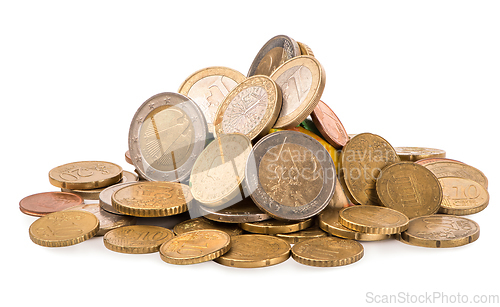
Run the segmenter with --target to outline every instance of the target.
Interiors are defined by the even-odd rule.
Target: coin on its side
[[[282,97],[282,107],[278,118],[273,127],[280,128],[294,127],[300,124],[306,117],[310,115],[319,102],[325,86],[326,78],[324,68],[317,59],[311,56],[298,56],[284,63],[276,69],[270,77],[276,82],[281,91]]]
[[[399,237],[402,242],[417,246],[425,247],[442,248],[462,246],[475,241],[479,238],[480,230],[479,225],[475,222],[467,218],[456,216],[440,214],[425,216],[415,218],[410,221],[408,229],[402,233]]]
[[[215,115],[219,106],[232,89],[247,78],[243,74],[233,69],[225,67],[221,67],[215,66],[202,69],[189,76],[181,85],[178,91],[181,94],[190,98],[198,105],[205,116],[209,132],[214,134],[214,127],[213,123],[215,119]]]
[[[447,158],[426,158],[424,159],[423,159],[415,161],[415,163],[425,166],[425,165],[430,164],[437,162],[450,162],[463,163],[460,161]]]
[[[434,174],[425,167],[412,162],[400,162],[389,165],[383,168],[376,182],[376,190],[381,203],[384,206],[401,212],[411,219],[415,217],[429,215],[436,213],[439,209],[443,198],[443,194],[440,183]]]
[[[307,45],[303,43],[299,42],[296,43],[298,44],[300,51],[301,55],[305,55],[314,56],[314,54],[311,48]]]
[[[162,244],[175,236],[172,231],[164,227],[145,225],[132,225],[130,226],[126,226],[114,229],[105,234],[103,240],[105,247],[112,251],[130,254],[141,254],[157,252]]]
[[[226,266],[244,268],[252,268],[265,267],[278,264],[283,262],[289,258],[291,248],[289,243],[282,239],[274,236],[250,234],[236,236],[231,238],[231,249],[225,254],[213,260],[218,263]]]
[[[352,230],[366,233],[381,234],[394,234],[399,233],[407,229],[409,220],[403,213],[386,207],[363,205],[358,205],[341,209],[339,213],[339,223]]]
[[[276,236],[283,239],[289,243],[291,244],[295,244],[308,240],[316,238],[324,237],[328,236],[328,233],[322,230],[317,226],[313,225],[313,226],[307,228],[296,232],[288,233],[280,233],[276,234]]]
[[[301,55],[300,48],[296,41],[289,37],[284,35],[279,35],[270,39],[259,51],[250,67],[249,71],[247,75],[249,77],[255,75],[264,75],[269,76],[282,64],[292,58]]]
[[[181,235],[185,233],[193,231],[210,229],[211,230],[218,230],[223,231],[227,233],[231,236],[240,235],[243,231],[238,225],[234,224],[221,223],[210,220],[203,217],[199,217],[187,220],[180,223],[174,226],[173,230],[176,235]]]
[[[257,75],[249,78],[236,86],[226,97],[220,105],[214,117],[215,132],[218,134],[239,133],[245,134],[251,140],[259,138],[268,133],[269,129],[273,127],[278,117],[281,107],[282,102],[281,93],[277,85],[269,76]]]
[[[435,174],[438,179],[448,177],[456,177],[468,179],[475,181],[482,185],[486,189],[488,189],[488,180],[486,176],[479,170],[467,164],[462,163],[457,161],[440,160],[432,163],[428,163],[424,165],[428,169]]]
[[[102,187],[105,187],[118,182],[122,179],[122,168],[114,163],[102,161],[82,161],[78,162],[70,163],[56,167],[49,171],[49,180],[51,184],[59,188],[72,189],[94,189]]]
[[[444,150],[432,148],[420,147],[395,147],[396,152],[402,161],[413,161],[413,162],[424,159],[431,158],[446,158],[446,153]]]
[[[302,221],[285,221],[270,219],[270,220],[248,223],[241,223],[240,226],[243,230],[254,233],[263,234],[267,234],[290,233],[299,231],[305,229],[309,227],[313,224],[313,219],[309,219]]]
[[[485,209],[489,203],[489,193],[482,185],[475,181],[469,179],[461,178],[445,177],[439,179],[443,192],[443,199],[440,208],[438,212],[453,215],[465,215],[477,213]]]
[[[181,265],[194,264],[212,260],[226,253],[231,247],[231,237],[225,232],[217,230],[207,229],[201,230],[192,231],[179,235],[161,245],[159,252],[162,260],[168,263]]]
[[[112,203],[112,196],[114,192],[126,186],[131,185],[136,183],[138,182],[125,182],[127,183],[122,183],[113,185],[106,188],[99,194],[99,203],[102,209],[110,213],[117,215],[127,215],[125,214],[120,212],[113,208]]]
[[[344,127],[339,119],[336,115],[327,104],[320,100],[318,104],[314,109],[311,114],[312,119],[315,125],[320,132],[323,137],[328,141],[328,143],[338,149],[342,149],[349,139],[349,137]]]
[[[24,198],[20,201],[19,206],[22,213],[33,216],[42,216],[46,215],[50,213],[61,211],[68,208],[78,205],[82,204],[84,200],[79,196],[75,194],[66,192],[45,192],[31,195]]]
[[[130,164],[133,165],[133,163],[130,155],[130,151],[128,149],[125,153],[125,161]]]
[[[206,207],[202,205],[198,207],[200,214],[207,219],[218,222],[231,223],[237,223],[254,222],[267,220],[271,218],[269,215],[258,208],[250,197],[248,197],[233,205],[228,207],[218,208]]]
[[[306,265],[318,267],[330,267],[341,266],[351,264],[361,259],[364,253],[364,249],[362,245],[356,241],[343,239],[334,237],[324,237],[320,238],[312,239],[294,245],[291,250],[292,258],[299,263]]]
[[[62,211],[51,213],[40,218],[31,224],[29,231],[30,239],[36,244],[48,247],[60,247],[72,245],[85,241],[95,236],[99,229],[99,221],[95,215],[89,212],[76,210],[74,211]]]

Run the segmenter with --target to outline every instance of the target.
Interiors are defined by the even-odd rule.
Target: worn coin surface
[[[338,149],[340,149],[346,144],[349,139],[348,135],[344,127],[339,119],[336,115],[327,104],[320,100],[317,106],[316,106],[311,114],[311,117],[315,125],[321,134],[329,143],[331,145]]]
[[[355,136],[343,147],[341,156],[342,174],[342,178],[349,193],[352,198],[353,202],[364,205],[380,205],[376,190],[376,180],[379,178],[381,170],[388,165],[395,162],[399,162],[399,158],[394,149],[386,140],[377,135],[369,133],[362,133]]]
[[[82,161],[78,162],[70,163],[56,167],[49,171],[49,180],[51,184],[59,188],[72,189],[94,189],[102,187],[105,187],[118,182],[122,179],[122,168],[114,163],[102,161]]]
[[[292,258],[301,264],[318,267],[331,267],[347,265],[355,262],[361,259],[364,253],[364,249],[362,245],[356,241],[343,239],[334,237],[322,237],[308,240],[294,245],[291,250]]]
[[[425,167],[412,162],[398,162],[383,168],[376,182],[376,190],[381,203],[384,206],[401,212],[411,219],[415,217],[434,214],[439,210],[443,197],[441,185],[435,175]]]
[[[249,77],[255,75],[263,75],[270,76],[281,64],[294,57],[301,55],[300,48],[296,41],[289,37],[284,35],[279,35],[272,38],[263,46],[254,59],[253,63],[251,65],[247,76]]]
[[[303,43],[299,42],[296,43],[298,44],[300,51],[301,55],[305,55],[314,56],[314,54],[311,48],[307,45]]]
[[[290,255],[290,244],[280,238],[273,236],[253,234],[247,234],[236,236],[231,238],[231,249],[225,254],[213,260],[220,264],[232,267],[247,268],[265,267],[281,263],[288,259]]]
[[[85,241],[95,236],[99,229],[99,221],[95,215],[89,212],[81,211],[75,210],[77,211],[62,211],[51,213],[40,218],[31,224],[29,231],[30,239],[35,243],[42,246],[51,247],[60,247],[72,245]]]
[[[368,233],[381,234],[394,234],[399,233],[407,229],[409,220],[403,213],[386,207],[363,205],[359,205],[355,206],[352,206],[341,209],[339,213],[339,223],[352,230]]]
[[[205,116],[207,123],[208,130],[210,133],[214,133],[214,127],[213,123],[215,119],[215,115],[219,106],[232,89],[247,78],[242,73],[230,68],[216,66],[218,67],[210,67],[202,69],[194,73],[185,80],[181,85],[178,92],[190,98],[198,105]]]
[[[28,196],[22,199],[19,204],[20,209],[23,213],[34,216],[42,216],[46,215],[50,213],[61,211],[70,207],[82,204],[84,200],[79,196],[72,193],[64,192],[46,192],[42,193],[39,193]]]
[[[253,200],[260,209],[277,219],[288,220],[304,220],[317,214],[326,207],[333,196],[336,182],[335,166],[328,152],[319,142],[306,134],[294,131],[279,131],[263,137],[255,146],[247,162],[245,173],[247,188]]]
[[[157,252],[163,243],[173,238],[174,236],[173,232],[169,229],[157,226],[143,225],[131,225],[111,230],[105,234],[103,239],[105,247],[113,251],[122,253],[133,254],[141,254]]]
[[[161,245],[159,252],[162,260],[168,263],[181,265],[194,264],[212,260],[226,253],[231,247],[231,238],[226,232],[218,230],[207,229],[201,230],[192,231],[179,235]]]
[[[167,92],[154,95],[143,103],[136,112],[130,125],[128,145],[133,164],[141,177],[151,181],[162,181],[181,182],[188,178],[193,164],[205,146],[207,135],[207,126],[205,118],[201,110],[195,102],[186,96],[176,93]]]
[[[207,229],[223,231],[227,233],[231,236],[240,235],[243,231],[238,225],[234,224],[221,223],[210,220],[203,217],[198,217],[196,218],[187,220],[180,223],[174,226],[173,230],[176,235],[181,235],[185,233],[197,230],[203,230]]]
[[[437,178],[453,177],[457,177],[469,179],[477,182],[481,184],[486,189],[488,189],[488,180],[486,176],[479,170],[467,164],[459,162],[446,160],[446,161],[441,160],[432,163],[428,163],[423,165],[436,175]]]
[[[277,85],[269,76],[257,75],[249,78],[236,86],[226,97],[220,105],[214,117],[215,132],[218,134],[239,133],[245,134],[251,140],[259,138],[268,133],[269,129],[273,127],[278,117],[281,107],[282,102],[281,93]]]
[[[237,223],[254,222],[267,220],[271,218],[269,215],[258,208],[250,197],[248,197],[231,206],[227,207],[218,208],[208,207],[201,205],[198,207],[201,215],[210,220],[227,223]]]
[[[150,181],[152,182],[141,182],[123,187],[116,191],[112,195],[112,205],[115,210],[124,214],[140,217],[158,217],[174,215],[182,213],[188,210],[188,204],[193,200],[189,187],[183,184],[172,182]]]
[[[422,159],[433,158],[446,158],[446,153],[444,150],[432,148],[420,147],[395,147],[396,152],[402,161],[412,161],[414,162]]]
[[[253,233],[264,234],[268,234],[289,233],[296,232],[305,229],[309,227],[313,224],[313,219],[312,218],[302,221],[285,221],[272,219],[264,221],[248,223],[243,223],[239,224],[242,229]]]
[[[424,247],[442,248],[461,246],[475,241],[479,238],[480,230],[479,225],[475,222],[467,218],[456,216],[440,214],[435,215],[419,217],[412,219],[407,230],[401,233],[400,238],[401,241],[409,244]]]
[[[325,237],[329,234],[322,230],[317,226],[313,225],[313,226],[307,228],[296,232],[288,233],[280,233],[276,234],[276,236],[283,239],[289,243],[294,244],[315,238]]]
[[[439,211],[441,213],[456,215],[465,215],[477,213],[485,209],[489,203],[489,193],[482,185],[475,181],[469,179],[463,178],[444,177],[439,179],[443,192],[443,199]]]
[[[311,114],[319,102],[325,86],[326,79],[325,72],[321,64],[316,58],[309,56],[298,56],[284,63],[276,69],[270,77],[276,82],[281,91],[282,97],[282,107],[278,118],[273,127],[280,128],[294,127],[300,124],[305,118]]]

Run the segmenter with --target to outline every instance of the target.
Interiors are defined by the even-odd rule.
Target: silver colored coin
[[[241,223],[262,221],[267,220],[272,218],[269,215],[258,208],[249,196],[241,201],[229,207],[223,208],[214,208],[206,207],[201,204],[198,207],[201,215],[210,220],[227,223]]]
[[[265,75],[270,76],[274,70],[291,58],[301,55],[300,49],[296,41],[289,37],[284,35],[279,35],[270,39],[261,49],[257,54],[253,62],[247,75],[249,77],[255,75]]]
[[[127,182],[125,183],[117,184],[109,187],[105,189],[100,193],[99,198],[99,204],[103,210],[113,214],[118,215],[127,216],[122,213],[118,212],[112,205],[112,196],[114,192],[124,187],[132,184],[136,184],[138,182]]]

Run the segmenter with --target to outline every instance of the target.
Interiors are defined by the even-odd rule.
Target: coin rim
[[[486,194],[486,201],[478,206],[471,208],[467,208],[463,209],[455,207],[456,208],[448,207],[443,207],[441,202],[438,212],[445,214],[458,216],[475,214],[485,209],[489,205],[490,197],[488,190],[484,186],[478,182],[468,178],[460,177],[444,177],[437,179],[442,188],[442,179],[452,178],[467,181],[473,182],[477,184],[483,188]],[[444,195],[443,198],[444,201]]]
[[[320,99],[317,106],[315,107],[311,113],[311,117],[314,124],[320,133],[327,142],[332,146],[337,149],[341,149],[346,145],[349,140],[349,137],[346,130],[342,123],[338,117],[328,105]],[[337,123],[340,124],[341,128],[342,128],[344,133],[345,133],[345,141],[343,144],[339,142],[338,143],[338,138],[334,138],[332,137],[327,129],[324,129],[322,122],[316,114],[315,110],[318,108],[320,103],[323,103],[331,112],[335,117],[337,119]]]
[[[374,234],[393,234],[400,233],[404,231],[408,228],[409,220],[407,216],[402,213],[396,210],[390,208],[378,206],[368,205],[358,205],[342,208],[339,212],[339,221],[341,225],[352,230],[365,233]],[[406,223],[404,223],[398,226],[384,227],[375,226],[362,224],[355,221],[349,220],[344,216],[344,212],[348,210],[363,210],[362,207],[377,208],[374,210],[390,210],[400,215],[406,219]],[[351,209],[355,207],[357,209]]]
[[[277,226],[273,225],[257,225],[258,222],[254,222],[240,223],[239,226],[244,230],[256,234],[264,234],[271,235],[280,233],[282,234],[296,232],[307,228],[313,225],[313,218],[308,219],[299,221],[288,221],[289,225],[281,225]]]
[[[331,237],[321,237],[301,242],[294,245],[291,250],[291,255],[293,259],[299,263],[310,266],[319,267],[334,267],[348,265],[356,262],[360,260],[364,255],[364,249],[363,245],[356,241],[341,238]],[[297,250],[300,246],[318,240],[343,240],[349,242],[353,244],[360,249],[358,252],[351,256],[340,259],[332,259],[328,260],[309,258],[305,255],[301,255],[297,253]]]
[[[122,167],[114,163],[105,161],[78,161],[61,165],[54,168],[49,171],[49,181],[52,185],[56,187],[74,190],[78,190],[79,189],[83,190],[87,190],[99,188],[108,186],[118,182],[121,180],[123,171]],[[99,180],[72,182],[61,180],[56,179],[52,173],[58,169],[65,166],[78,164],[80,163],[96,163],[109,164],[113,166],[118,168],[118,173]]]
[[[146,246],[140,246],[138,247],[112,244],[108,241],[108,237],[112,235],[114,232],[118,232],[128,228],[152,228],[167,232],[169,234],[169,238],[165,242],[170,240],[176,236],[170,229],[164,227],[149,225],[129,225],[118,228],[113,229],[109,231],[104,235],[103,240],[105,247],[110,250],[116,252],[127,254],[144,254],[157,252],[163,243]]]
[[[278,40],[288,40],[292,48],[292,52],[294,55],[294,57],[302,55],[301,54],[299,46],[295,40],[288,36],[284,35],[277,35],[266,42],[261,48],[255,57],[251,65],[247,74],[247,77],[250,77],[254,75],[257,68],[260,63],[266,54],[276,46],[272,45]],[[276,45],[283,45],[282,43]]]

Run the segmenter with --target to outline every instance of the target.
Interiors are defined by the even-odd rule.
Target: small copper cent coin
[[[409,220],[403,213],[386,207],[361,205],[342,208],[339,213],[339,222],[347,228],[361,232],[379,234],[394,234],[399,233],[407,229]]]
[[[145,225],[131,225],[111,230],[105,234],[103,239],[105,247],[112,251],[130,254],[141,254],[157,252],[163,243],[173,238],[174,236],[173,232],[166,228],[157,226]]]
[[[251,66],[247,75],[249,77],[255,75],[263,75],[270,76],[281,64],[294,57],[301,55],[300,48],[296,41],[289,37],[284,35],[279,35],[270,39],[261,49],[256,56]]]
[[[22,199],[19,204],[20,209],[23,213],[34,216],[43,216],[50,213],[61,211],[68,208],[78,205],[82,204],[84,200],[79,196],[71,193],[65,192],[46,192],[42,193],[39,193],[28,196]]]
[[[469,179],[463,178],[446,177],[438,179],[441,185],[443,192],[443,199],[438,212],[453,215],[465,215],[477,213],[485,209],[489,203],[489,193],[482,185],[475,181]]]
[[[207,229],[223,231],[227,233],[231,236],[240,235],[243,231],[238,225],[234,224],[221,223],[210,220],[203,217],[198,217],[196,218],[187,220],[180,223],[174,226],[173,230],[176,235],[181,235],[185,233],[197,230],[203,230]]]
[[[347,265],[355,262],[361,259],[364,253],[364,249],[362,245],[356,241],[343,239],[334,237],[323,237],[308,240],[294,245],[291,250],[292,258],[299,263],[306,265],[318,267],[331,267]]]
[[[349,137],[344,127],[339,119],[336,115],[327,104],[320,100],[317,106],[316,106],[311,114],[311,117],[315,125],[321,134],[328,142],[331,145],[338,149],[340,149],[346,144],[349,139]]]
[[[118,182],[122,179],[122,168],[114,163],[102,161],[80,161],[66,164],[56,167],[49,171],[49,180],[51,184],[59,188],[72,189],[94,189],[108,186]]]

